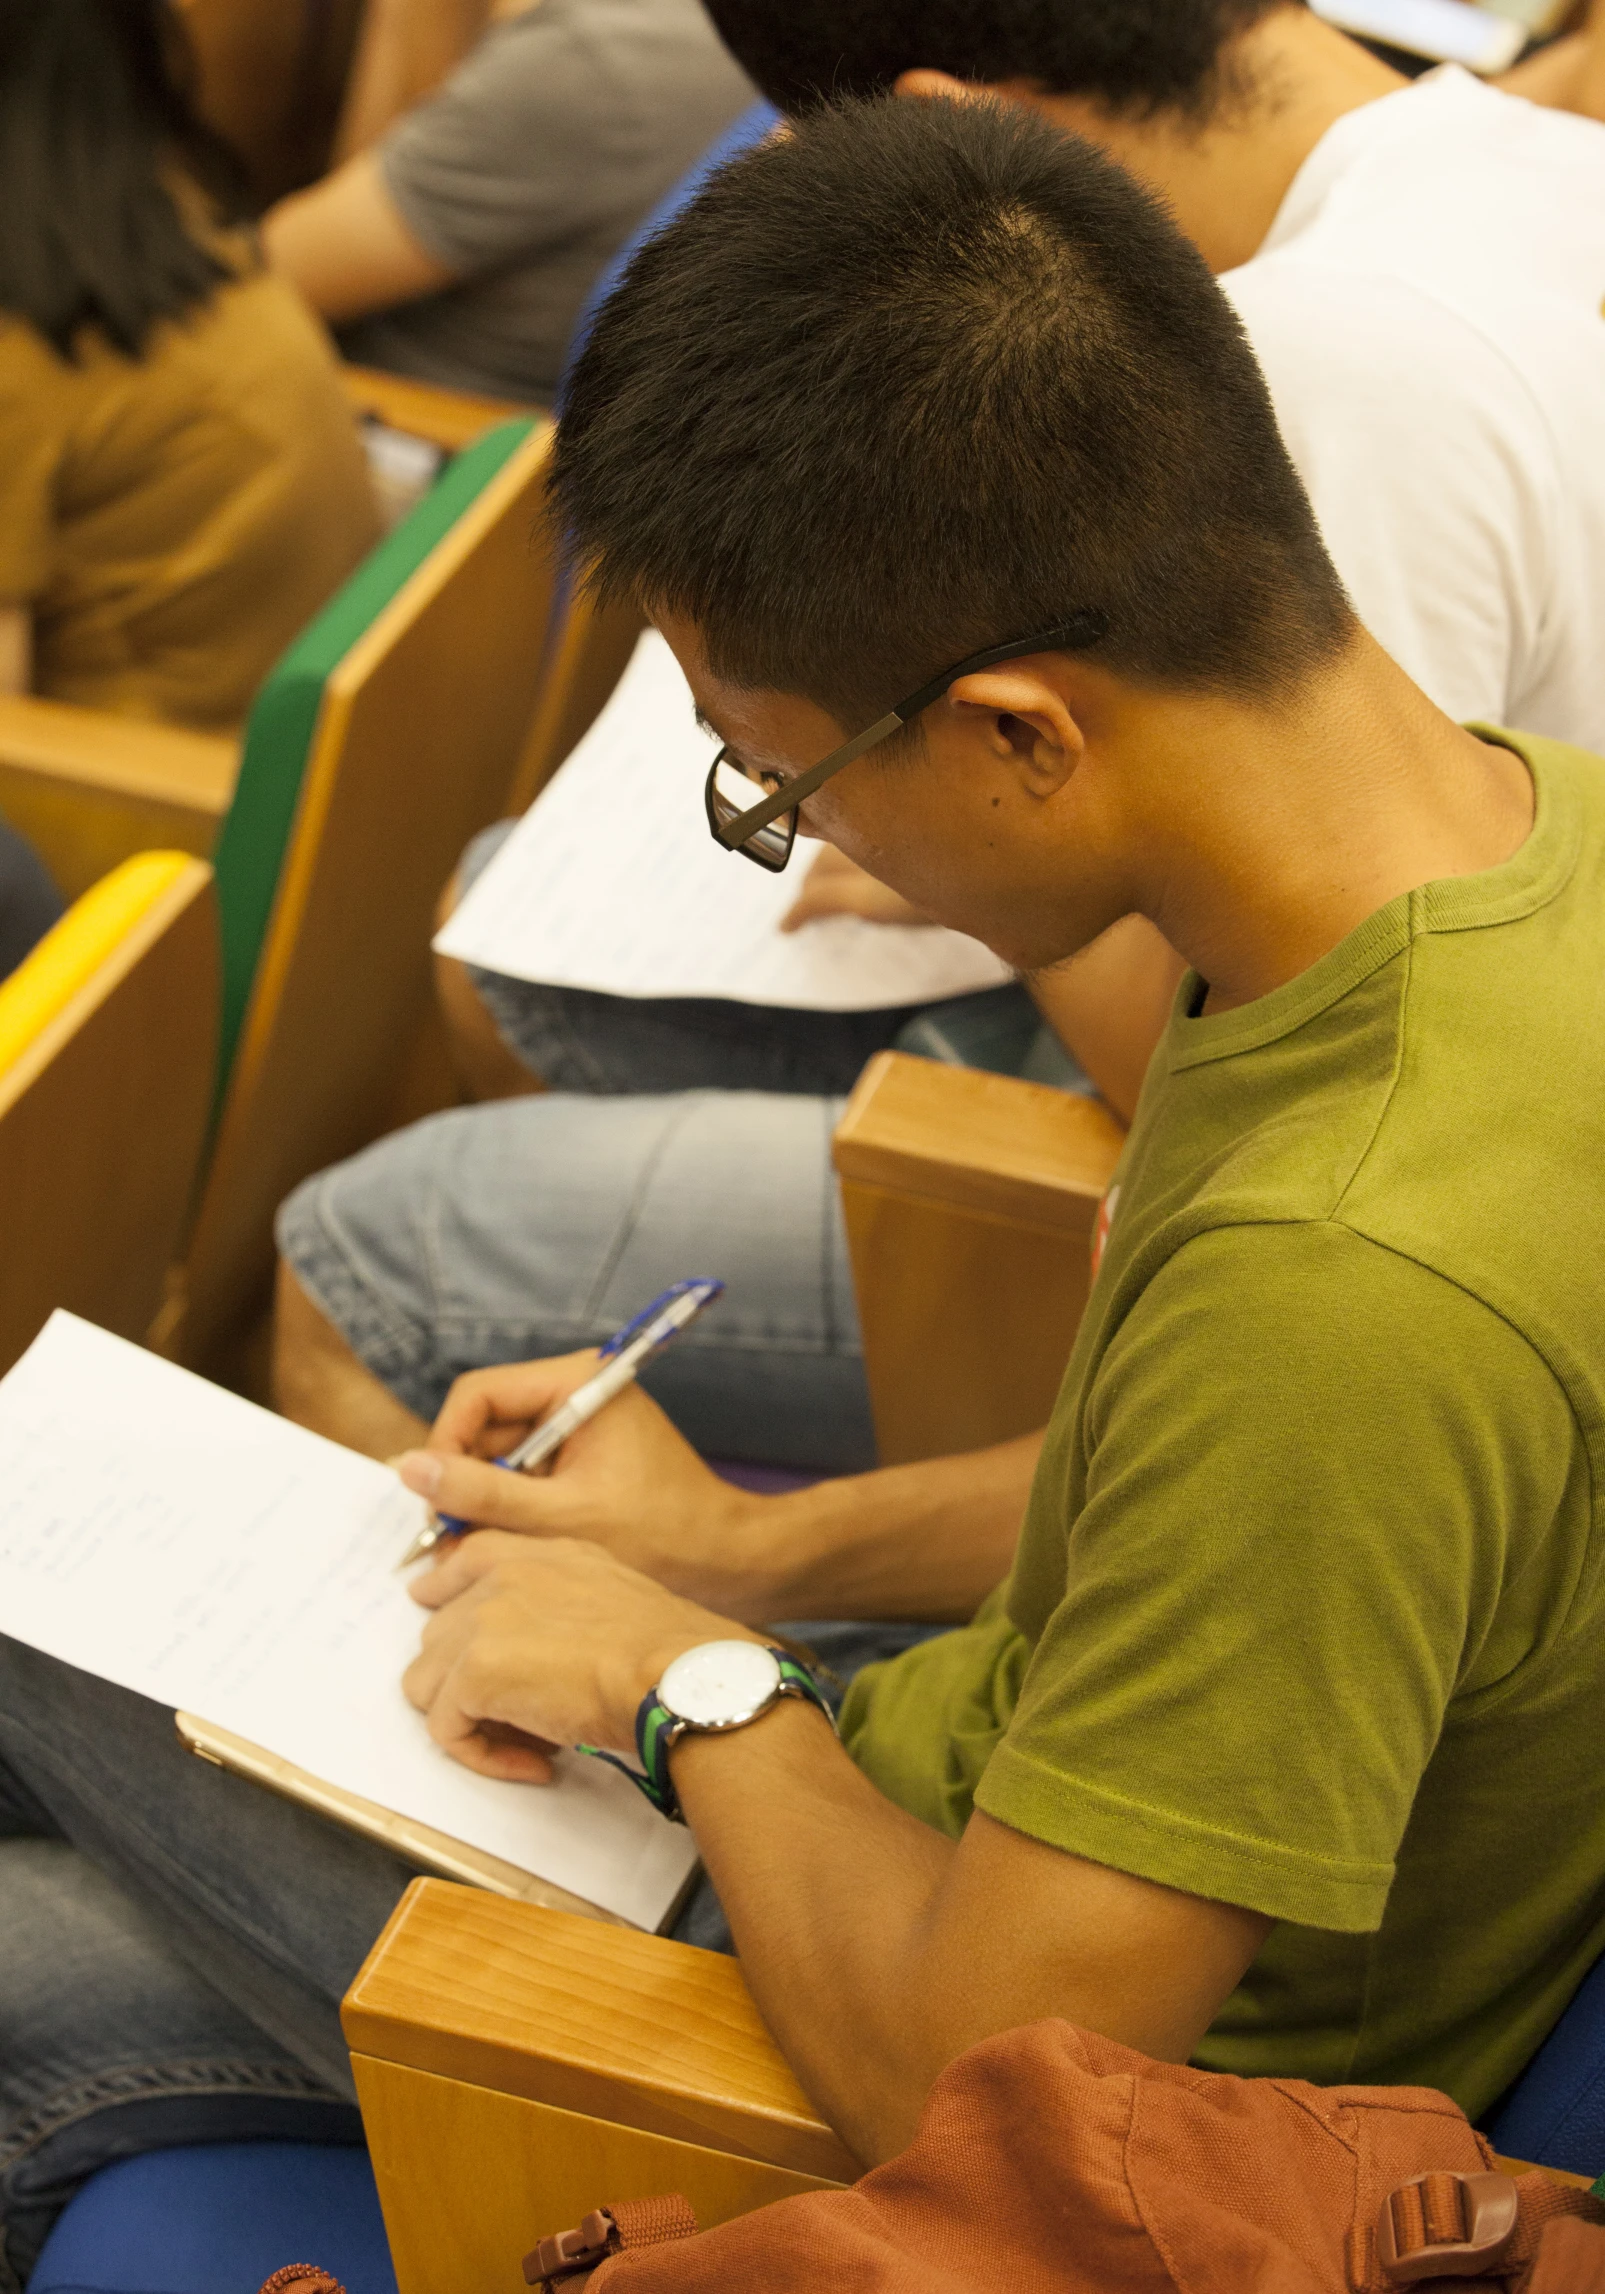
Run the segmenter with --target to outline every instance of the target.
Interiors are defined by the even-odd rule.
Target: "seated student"
[[[1211,0],[1179,10],[1159,0],[1111,11],[1040,11],[1017,0],[934,8],[903,0],[869,14],[839,0],[794,9],[771,0],[707,0],[732,49],[774,101],[793,109],[828,93],[954,94],[979,85],[1092,138],[1163,196],[1224,281],[1267,376],[1284,434],[1365,625],[1452,715],[1517,724],[1605,750],[1605,693],[1593,665],[1605,580],[1605,356],[1596,289],[1605,261],[1605,141],[1591,125],[1539,116],[1449,67],[1410,83],[1293,0]],[[1128,1115],[1168,1010],[1155,988],[1180,976],[1155,934],[1129,925],[1074,974],[1043,983],[1043,1001],[1062,1034]]]
[[[1605,623],[1605,335],[1597,311],[1605,264],[1605,135],[1441,72],[1411,85],[1303,8],[1265,0],[1147,0],[1118,8],[1040,8],[1033,0],[913,0],[866,10],[848,0],[714,0],[712,14],[765,93],[800,111],[820,86],[924,92],[978,84],[1106,147],[1166,198],[1222,280],[1264,368],[1285,439],[1360,620],[1444,710],[1605,747],[1598,632]],[[850,1468],[872,1454],[846,1250],[827,1146],[835,1105],[755,1098],[722,1105],[688,1088],[720,1084],[721,1046],[675,1096],[603,1107],[564,1093],[435,1118],[308,1182],[283,1211],[279,1389],[282,1406],[319,1429],[387,1455],[418,1435],[458,1370],[595,1341],[664,1282],[701,1264],[731,1277],[731,1293],[656,1372],[652,1389],[709,1455],[752,1455],[743,1431],[760,1424],[794,1462]],[[1180,966],[1151,926],[1127,923],[1037,991],[1079,1062],[1127,1118],[1168,1013]],[[771,1219],[768,1180],[784,1172],[790,1220]],[[802,1426],[769,1415],[777,1387],[796,1397]]]
[[[0,817],[0,981],[10,974],[63,913],[65,905],[47,870],[27,841]]]
[[[322,181],[277,203],[262,225],[268,259],[336,327],[347,357],[441,385],[521,401],[552,399],[574,325],[594,281],[632,230],[754,96],[693,0],[473,0],[445,12],[432,0],[377,0],[369,11],[337,147],[340,164]]]
[[[855,1681],[839,1742],[808,1702],[789,1698],[727,1733],[681,1736],[667,1764],[767,2021],[813,2098],[866,2161],[900,2147],[939,2067],[986,2034],[1058,2014],[1159,2056],[1324,2081],[1434,2081],[1478,2112],[1526,2060],[1604,1940],[1605,1790],[1597,1757],[1605,1620],[1596,1517],[1605,1393],[1605,1297],[1591,1270],[1605,1090],[1596,983],[1605,964],[1605,769],[1549,739],[1473,736],[1436,709],[1354,620],[1227,302],[1159,208],[1089,146],[994,105],[873,105],[822,114],[720,178],[635,268],[582,358],[558,448],[558,505],[585,556],[653,613],[761,806],[949,664],[943,697],[810,795],[805,826],[1027,970],[1062,960],[1128,911],[1152,915],[1195,966],[1132,1137],[1101,1272],[1033,1483],[1031,1442],[763,1501],[720,1487],[639,1392],[601,1413],[543,1484],[465,1455],[576,1382],[588,1363],[537,1364],[469,1379],[406,1479],[517,1533],[473,1535],[417,1585],[431,1619],[405,1685],[440,1745],[480,1772],[539,1782],[545,1759],[489,1726],[630,1754],[637,1708],[680,1656],[787,1615],[969,1620]],[[0,2212],[23,2229],[107,2148],[132,2088],[124,2148],[161,2139],[161,2101],[193,2140],[198,2060],[241,2108],[340,2070],[337,1998],[407,1876],[381,1849],[181,1753],[159,1709],[8,1642],[0,1645],[1,1898],[10,1948],[0,1979]],[[788,440],[785,456],[729,456],[741,424]]]
[[[0,656],[6,689],[205,728],[236,724],[272,663],[371,546],[380,531],[366,465],[326,339],[290,290],[261,270],[233,188],[230,160],[190,112],[179,21],[164,0],[0,0],[0,587]]]

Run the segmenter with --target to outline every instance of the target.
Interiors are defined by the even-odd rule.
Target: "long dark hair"
[[[232,271],[221,255],[198,241],[173,195],[175,170],[198,184],[222,222],[245,213],[239,172],[225,144],[199,121],[191,103],[192,63],[182,25],[167,0],[0,0],[0,310],[27,321],[69,360],[81,329],[92,327],[131,358],[142,354],[152,327],[208,300]]]

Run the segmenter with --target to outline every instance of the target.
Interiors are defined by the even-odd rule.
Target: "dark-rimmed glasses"
[[[944,695],[961,677],[1038,652],[1084,650],[1107,632],[1107,617],[1090,607],[1045,630],[968,656],[923,686],[802,775],[782,783],[777,775],[744,765],[723,746],[714,759],[706,783],[705,800],[710,829],[716,841],[773,873],[785,870],[795,841],[799,807],[826,781]],[[760,802],[750,802],[755,788],[766,792]]]

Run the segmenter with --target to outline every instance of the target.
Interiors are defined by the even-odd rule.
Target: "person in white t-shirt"
[[[1412,82],[1290,0],[886,0],[704,0],[729,49],[771,101],[797,115],[824,96],[981,94],[1025,106],[1103,146],[1164,199],[1220,277],[1261,360],[1285,437],[1335,562],[1365,625],[1445,711],[1605,749],[1605,321],[1605,128],[1498,93],[1451,66]],[[1039,1001],[1108,1097],[1129,1115],[1178,974],[1153,931],[1122,926],[1061,977],[1039,983]],[[813,889],[816,914],[838,903],[895,920],[896,903],[841,878]]]

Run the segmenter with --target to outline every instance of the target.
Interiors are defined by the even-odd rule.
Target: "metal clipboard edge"
[[[635,1924],[521,1868],[334,1786],[269,1751],[182,1710],[174,1715],[178,1737],[188,1750],[222,1769],[245,1777],[376,1842],[400,1856],[439,1875],[505,1897],[640,1932]],[[665,1917],[665,1927],[676,1917],[686,1891],[681,1892]]]

